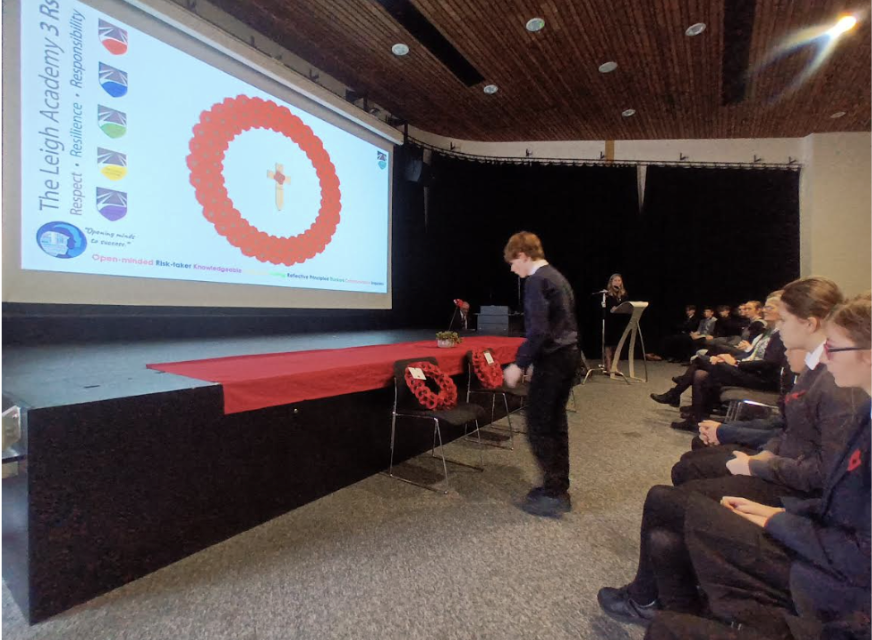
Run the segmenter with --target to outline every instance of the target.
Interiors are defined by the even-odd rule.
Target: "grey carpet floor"
[[[619,624],[600,613],[595,596],[600,586],[624,584],[632,578],[637,557],[641,505],[651,484],[668,483],[670,466],[689,445],[690,435],[668,429],[678,411],[653,403],[647,394],[666,390],[680,367],[652,362],[648,384],[595,377],[575,390],[578,412],[569,414],[573,511],[559,521],[534,518],[513,506],[538,479],[537,468],[523,436],[517,437],[515,451],[485,447],[485,472],[450,465],[451,494],[443,496],[379,474],[271,521],[37,625],[28,627],[4,584],[2,633],[5,640],[190,639],[268,640],[300,638],[405,640],[416,639],[640,639],[643,629]],[[474,464],[480,453],[475,442],[460,440],[446,446],[448,457]],[[435,473],[437,461],[425,455],[403,464],[400,471],[414,477]]]

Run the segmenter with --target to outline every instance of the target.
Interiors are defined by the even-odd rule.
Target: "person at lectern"
[[[604,365],[606,371],[611,371],[614,352],[628,323],[630,316],[626,314],[618,314],[614,313],[615,308],[629,299],[621,274],[615,272],[609,279],[606,289],[605,307],[603,311],[605,319],[604,338]]]
[[[570,510],[568,428],[566,407],[579,363],[578,338],[574,293],[567,279],[546,261],[540,239],[534,233],[520,232],[510,238],[504,250],[504,258],[514,274],[526,279],[524,302],[526,339],[517,352],[516,361],[504,371],[506,385],[516,387],[527,367],[534,366],[528,395],[527,420],[529,442],[542,472],[543,484],[531,490],[520,505],[525,512],[539,516],[558,518]]]

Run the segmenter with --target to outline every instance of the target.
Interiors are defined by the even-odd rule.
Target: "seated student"
[[[747,324],[742,330],[740,335],[713,339],[707,346],[707,355],[729,354],[738,357],[742,357],[753,349],[753,343],[757,336],[765,332],[767,325],[764,315],[764,306],[760,301],[752,300],[740,306],[740,314],[746,320]],[[781,291],[771,293],[768,297],[780,297]]]
[[[730,475],[687,482],[680,487],[655,486],[649,492],[643,509],[639,563],[634,581],[622,588],[602,588],[597,596],[601,606],[610,616],[629,621],[647,621],[661,605],[673,611],[697,612],[699,604],[695,590],[687,588],[696,582],[689,567],[684,539],[685,515],[691,496],[698,495],[718,501],[725,496],[738,496],[769,505],[779,505],[783,496],[814,498],[823,486],[822,462],[843,447],[853,411],[850,395],[836,387],[831,376],[815,360],[801,377],[785,406],[786,428],[781,438],[764,452],[752,457],[736,450],[725,463]],[[813,277],[796,280],[784,289],[781,333],[788,348],[804,348],[818,355],[823,349],[822,321],[842,299],[838,286],[826,278]]]
[[[696,350],[705,345],[706,338],[713,335],[715,329],[716,323],[714,308],[708,306],[703,308],[703,316],[699,321],[696,329],[687,334],[677,334],[670,337],[670,341],[668,347],[668,352],[671,356],[670,361],[679,362],[685,362],[689,360]]]
[[[700,357],[693,361],[683,376],[673,379],[677,386],[662,394],[651,394],[651,398],[661,403],[679,407],[681,394],[689,387],[693,386],[693,401],[683,421],[673,422],[672,428],[697,432],[699,423],[717,400],[721,386],[738,386],[763,390],[774,390],[778,388],[778,381],[784,358],[784,348],[775,326],[779,319],[778,310],[779,298],[770,297],[765,308],[767,325],[767,331],[757,336],[750,352],[740,359],[726,354],[712,357]]]
[[[676,333],[668,336],[662,340],[659,353],[646,354],[647,359],[654,361],[665,359],[671,362],[679,362],[690,356],[690,342],[687,337],[699,328],[700,322],[695,305],[686,305],[685,310],[685,319],[675,327]]]
[[[867,292],[836,309],[827,323],[827,347],[822,358],[838,386],[853,389],[857,408],[844,447],[830,460],[822,498],[804,501],[786,500],[779,506],[766,506],[738,497],[724,497],[720,504],[694,496],[689,503],[684,523],[686,573],[693,576],[687,593],[697,594],[697,584],[706,597],[709,618],[667,611],[654,616],[645,636],[646,640],[841,640],[870,638],[870,505],[872,498],[870,491],[870,421],[872,385],[872,341],[870,337],[870,296]]]
[[[700,422],[699,431],[700,435],[691,442],[691,450],[684,454],[672,468],[672,481],[674,486],[679,486],[692,480],[710,477],[718,477],[726,475],[725,459],[734,451],[742,451],[749,454],[756,454],[770,441],[781,434],[786,426],[784,404],[779,399],[779,414],[770,418],[720,424],[712,419]],[[805,357],[808,353],[801,349],[789,349],[786,354],[791,370],[798,374],[802,373],[806,368]],[[782,376],[782,398],[791,391],[794,385],[792,377]]]

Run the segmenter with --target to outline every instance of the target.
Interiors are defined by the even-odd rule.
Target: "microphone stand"
[[[584,385],[592,374],[597,373],[613,379],[617,376],[623,377],[629,385],[629,380],[627,380],[623,373],[614,370],[617,361],[616,356],[619,360],[620,354],[613,354],[612,371],[607,371],[604,364],[605,360],[605,332],[606,308],[606,297],[609,291],[605,289],[594,293],[592,295],[602,295],[600,305],[602,310],[601,333],[601,362],[594,368],[589,368],[581,385]]]

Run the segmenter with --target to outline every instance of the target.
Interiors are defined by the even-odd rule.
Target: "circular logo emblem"
[[[203,112],[189,144],[190,153],[186,159],[198,203],[202,204],[204,217],[214,225],[216,230],[245,255],[256,258],[262,262],[289,265],[303,262],[322,252],[330,242],[340,221],[341,201],[340,183],[334,166],[320,139],[296,116],[287,109],[273,102],[246,96],[238,96],[224,101]],[[228,194],[223,173],[223,161],[230,143],[237,135],[252,129],[265,129],[274,131],[288,137],[305,153],[315,170],[321,188],[321,207],[314,222],[303,234],[287,237],[278,237],[265,233],[249,223],[235,207]]]
[[[68,259],[77,257],[83,253],[87,245],[87,240],[84,233],[74,225],[64,222],[56,221],[43,224],[37,232],[36,239],[39,246],[47,254],[57,258]]]

